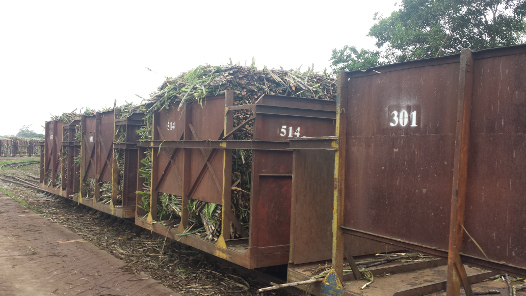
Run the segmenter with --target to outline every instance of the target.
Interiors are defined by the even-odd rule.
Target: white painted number
[[[53,140],[53,135],[50,135],[50,139]]]
[[[417,115],[417,111],[414,111],[409,114],[406,110],[399,111],[401,112],[395,111],[391,112],[392,120],[389,124],[391,126],[395,126],[399,125],[403,127],[405,127],[411,120],[411,125],[409,126],[416,127],[417,125],[416,119]]]
[[[296,137],[300,137],[300,127],[294,130],[294,129],[291,125],[290,127],[284,126],[282,126],[279,134],[282,138],[283,137],[287,136],[287,129],[288,131],[288,137],[291,138],[295,136]]]
[[[167,125],[167,130],[174,130],[175,128],[175,122],[168,122]]]
[[[398,125],[398,112],[396,111],[394,111],[390,114],[394,116],[393,117],[394,122],[390,122],[390,126],[394,126]]]
[[[90,143],[93,143],[94,141],[93,135],[92,137],[91,135],[89,139]]]
[[[417,111],[413,111],[412,113],[411,111],[411,119],[412,123],[411,125],[412,127],[416,127],[417,126],[416,121]]]

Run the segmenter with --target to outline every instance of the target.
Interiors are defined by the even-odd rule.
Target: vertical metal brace
[[[231,208],[231,200],[232,156],[232,149],[223,149],[223,167],[222,200],[222,215],[221,234],[217,242],[218,248],[226,249],[226,239],[231,239],[231,232],[230,228],[231,220],[228,214]],[[228,108],[233,105],[233,91],[225,91],[224,127],[223,135],[228,135],[233,128],[233,112]],[[231,135],[224,140],[232,139]]]
[[[158,196],[157,183],[156,183],[158,179],[157,168],[159,164],[158,157],[159,148],[150,147],[151,151],[152,168],[151,173],[151,178],[150,185],[151,183],[150,192],[150,211],[147,218],[147,223],[151,224],[155,220],[157,219],[157,206]],[[159,117],[155,116],[154,112],[152,122],[152,127],[158,127]],[[152,128],[152,141],[158,140],[158,137],[155,132],[155,129]],[[153,142],[151,142],[150,146],[153,146]]]
[[[347,124],[346,117],[341,115],[342,107],[342,100],[345,96],[347,102],[348,98],[346,74],[344,71],[340,71],[338,77],[338,90],[336,102],[336,136],[338,136],[338,140],[336,144],[335,159],[334,184],[333,218],[332,225],[333,238],[332,255],[332,264],[340,281],[343,282],[343,259],[344,255],[343,233],[341,227],[343,224],[344,202],[345,159],[346,127]]]
[[[81,119],[81,137],[80,141],[81,145],[80,152],[81,161],[80,168],[80,186],[78,198],[79,205],[82,201],[82,197],[85,193],[84,182],[84,176],[86,172],[84,171],[86,166],[85,157],[87,149],[87,147],[85,139],[86,135],[86,116],[82,114]]]
[[[460,296],[460,283],[463,285],[466,295],[471,296],[473,294],[463,265],[459,253],[462,247],[462,242],[465,205],[469,144],[470,124],[473,86],[473,58],[470,49],[463,49],[461,53],[460,61],[458,103],[456,132],[455,141],[454,164],[451,206],[451,211],[449,241],[448,257],[447,284],[447,296]]]
[[[182,151],[183,162],[182,177],[182,198],[181,221],[178,228],[178,233],[183,233],[189,224],[189,208],[188,210],[189,196],[191,187],[190,183],[191,183],[190,171],[191,165],[191,149],[185,148],[179,148],[183,150]],[[186,103],[183,108],[183,118],[182,122],[183,128],[183,140],[191,140],[190,119],[190,111]]]
[[[52,137],[53,135],[52,144],[52,154],[51,158],[52,160],[51,164],[52,174],[52,184],[53,188],[56,184],[57,178],[57,169],[56,164],[58,160],[58,156],[60,152],[60,151],[57,150],[57,144],[56,140],[57,136],[57,121],[53,121],[53,130]]]
[[[100,192],[101,188],[99,180],[101,176],[100,175],[101,168],[100,164],[101,152],[101,139],[100,135],[101,135],[100,129],[101,121],[101,113],[97,112],[96,115],[95,133],[94,135],[95,155],[94,159],[95,163],[95,183],[94,196],[92,201],[94,207],[96,203],[100,197]]]
[[[118,163],[115,152],[116,150],[114,143],[115,143],[115,137],[117,129],[116,125],[116,121],[119,113],[119,109],[114,108],[113,117],[114,115],[113,122],[113,127],[112,144],[110,148],[112,151],[111,176],[112,184],[111,201],[109,207],[114,215],[114,206],[117,201],[119,179],[119,172]],[[124,196],[121,192],[122,201],[124,201]],[[127,150],[123,150],[124,153]],[[124,178],[124,173],[123,176]]]

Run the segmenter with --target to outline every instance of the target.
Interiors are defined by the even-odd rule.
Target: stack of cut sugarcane
[[[76,109],[71,112],[64,113],[58,116],[53,116],[52,114],[51,120],[56,120],[64,122],[66,124],[68,124],[74,121],[75,120],[80,119],[81,114],[80,114],[75,111],[78,109]]]

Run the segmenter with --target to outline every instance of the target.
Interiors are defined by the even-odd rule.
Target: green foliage
[[[16,163],[25,162],[38,161],[41,159],[37,158],[26,158],[26,159],[8,160],[4,160],[0,161],[0,168],[3,169],[8,169],[1,167],[7,164]]]
[[[158,208],[157,215],[160,222],[163,217],[169,216],[171,220],[173,215],[180,217],[181,208],[182,204],[181,203],[182,201],[180,196],[173,195],[165,193],[160,193],[159,198],[161,204]]]
[[[44,134],[39,134],[32,130],[30,130],[30,125],[24,125],[19,131],[16,135],[17,137],[26,138],[35,138],[42,139],[44,138]]]
[[[526,0],[403,0],[399,9],[386,18],[374,16],[376,23],[370,28],[369,35],[375,38],[377,48],[381,50],[380,61],[392,63],[455,54],[459,53],[462,48],[469,48],[475,51],[494,47],[515,45],[525,41],[526,31]],[[331,59],[333,70],[346,69],[350,70],[363,69],[374,64],[375,51],[369,52],[356,51],[349,55],[345,55],[346,49],[351,47],[346,46],[343,50],[334,50]]]
[[[138,191],[135,193],[140,194],[141,198],[138,203],[138,207],[144,210],[148,213],[150,212],[150,197],[151,175],[152,166],[151,157],[151,151],[149,150],[145,153],[145,157],[141,161],[141,165],[139,169],[139,174],[141,178],[144,178],[143,191]]]
[[[336,72],[341,70],[352,71],[366,69],[371,68],[377,66],[381,64],[380,59],[380,51],[371,51],[363,49],[359,51],[353,46],[349,46],[345,45],[341,50],[333,49],[331,59],[331,68]]]

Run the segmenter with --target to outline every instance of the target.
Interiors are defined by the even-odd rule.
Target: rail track
[[[21,161],[17,162],[7,163],[0,166],[0,180],[6,182],[11,183],[28,188],[44,192],[46,192],[40,188],[36,177],[30,175],[26,175],[26,179],[2,173],[2,169],[7,168],[5,167],[10,167],[14,169],[24,166],[39,164],[39,161]]]

